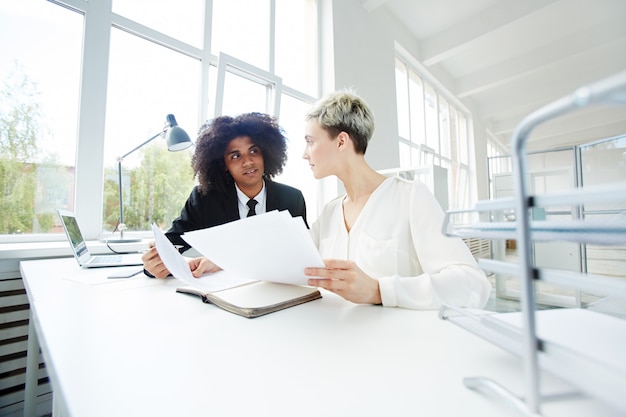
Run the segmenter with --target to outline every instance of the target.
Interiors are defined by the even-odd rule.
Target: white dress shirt
[[[419,309],[436,309],[443,303],[482,309],[487,301],[492,287],[484,273],[478,266],[469,249],[461,239],[446,237],[442,232],[444,212],[432,194],[422,182],[405,180],[397,177],[387,179],[372,193],[349,232],[345,226],[342,203],[345,194],[329,202],[311,229],[311,234],[323,259],[342,259],[353,260],[369,276],[378,279],[383,305]]]
[[[238,201],[238,206],[240,217],[240,219],[246,218],[249,210],[247,204],[250,199],[240,190],[236,184],[235,185]],[[257,195],[253,197],[257,202],[255,209],[256,215],[266,213],[266,190],[265,183],[263,180],[263,186],[261,190]]]

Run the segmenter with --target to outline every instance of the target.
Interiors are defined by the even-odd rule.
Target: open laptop
[[[79,265],[84,268],[124,266],[142,265],[141,253],[124,255],[120,254],[104,255],[92,255],[90,254],[80,229],[74,213],[63,210],[57,210],[58,214],[74,255]]]

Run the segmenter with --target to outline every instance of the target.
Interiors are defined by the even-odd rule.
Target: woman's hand
[[[317,278],[308,279],[308,285],[323,288],[339,295],[351,302],[365,304],[382,304],[378,280],[368,277],[353,261],[329,259],[324,261],[326,268],[305,268],[305,275]]]
[[[221,268],[208,259],[203,257],[199,257],[197,258],[191,259],[188,263],[191,270],[192,274],[195,278],[200,278],[203,274],[216,272],[222,270]]]

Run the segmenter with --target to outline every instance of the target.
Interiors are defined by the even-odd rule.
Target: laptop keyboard
[[[91,263],[93,264],[108,263],[112,263],[121,262],[123,256],[119,255],[108,255],[106,256],[97,256],[93,257]]]

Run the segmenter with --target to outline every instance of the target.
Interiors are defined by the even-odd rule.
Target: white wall
[[[334,89],[353,88],[370,106],[374,114],[376,125],[374,136],[366,153],[367,162],[375,169],[395,168],[399,166],[399,159],[397,141],[397,119],[395,107],[394,40],[377,13],[367,13],[358,0],[343,0],[333,1],[334,33]]]

